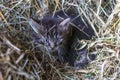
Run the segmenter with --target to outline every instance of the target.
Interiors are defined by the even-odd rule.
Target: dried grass
[[[120,1],[118,0],[1,0],[0,3],[0,80],[18,80],[16,79],[23,80],[78,80],[119,80],[120,78],[120,22]],[[85,69],[74,71],[71,67],[66,64],[59,64],[52,58],[47,54],[40,54],[40,52],[34,49],[35,47],[33,44],[31,37],[31,28],[27,20],[30,17],[37,17],[37,16],[41,17],[46,13],[48,12],[48,8],[55,13],[57,9],[58,10],[63,9],[68,9],[72,6],[74,6],[80,14],[82,13],[86,18],[91,25],[95,32],[97,37],[95,39],[88,42],[89,48],[90,53],[93,53],[97,55],[96,59],[89,64]],[[97,27],[99,31],[96,30],[95,26],[98,26]]]

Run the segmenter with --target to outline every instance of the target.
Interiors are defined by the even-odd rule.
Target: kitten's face
[[[41,20],[41,22],[39,23],[35,22],[34,20],[30,19],[29,22],[31,26],[35,32],[35,39],[34,39],[36,43],[42,44],[46,46],[48,49],[49,47],[49,50],[53,51],[57,49],[57,47],[58,49],[60,45],[61,46],[64,42],[66,36],[69,32],[68,30],[70,19],[71,18],[68,18],[64,20],[59,23],[58,23],[54,21],[56,19],[47,19],[43,20],[45,19]]]

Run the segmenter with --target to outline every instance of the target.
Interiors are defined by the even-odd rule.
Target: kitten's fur
[[[67,61],[73,66],[83,66],[87,64],[88,64],[87,54],[87,50],[88,49],[84,48],[81,50],[75,50],[75,44],[79,42],[76,41],[83,39],[91,39],[93,35],[94,37],[94,32],[90,25],[88,23],[84,23],[81,19],[79,15],[79,17],[77,17],[78,15],[67,12],[65,14],[63,11],[59,11],[61,12],[57,12],[52,18],[52,15],[48,14],[45,15],[43,19],[39,20],[37,20],[29,19],[29,22],[32,26],[35,32],[34,39],[36,44],[41,44],[45,45],[51,54],[58,54],[58,58],[60,62]],[[76,62],[75,63],[77,56],[81,56],[81,60],[80,60]]]

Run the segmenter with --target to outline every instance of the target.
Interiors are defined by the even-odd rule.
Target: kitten
[[[33,36],[34,36],[34,42],[37,44],[41,44],[46,46],[46,48],[52,55],[57,54],[58,58],[59,61],[62,62],[66,61],[69,62],[70,65],[75,66],[82,66],[88,64],[87,53],[87,49],[85,48],[81,50],[75,50],[75,44],[79,42],[76,41],[83,39],[91,39],[93,35],[94,37],[94,32],[90,25],[88,23],[84,23],[81,19],[79,15],[79,17],[75,14],[64,13],[63,11],[59,11],[61,12],[56,12],[54,16],[53,16],[50,14],[46,14],[42,19],[38,20],[33,19],[29,19],[29,22],[35,33]],[[78,56],[81,57],[81,61],[80,59],[77,63],[76,60],[76,59]]]

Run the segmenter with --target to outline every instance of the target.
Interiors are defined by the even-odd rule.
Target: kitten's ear
[[[30,18],[29,17],[28,22],[31,26],[34,31],[38,34],[40,33],[38,32],[42,33],[43,31],[43,26],[39,25],[37,22]]]
[[[70,22],[70,18],[66,18],[66,19],[62,21],[59,25],[58,29],[63,32],[67,30],[68,30],[68,29]]]

